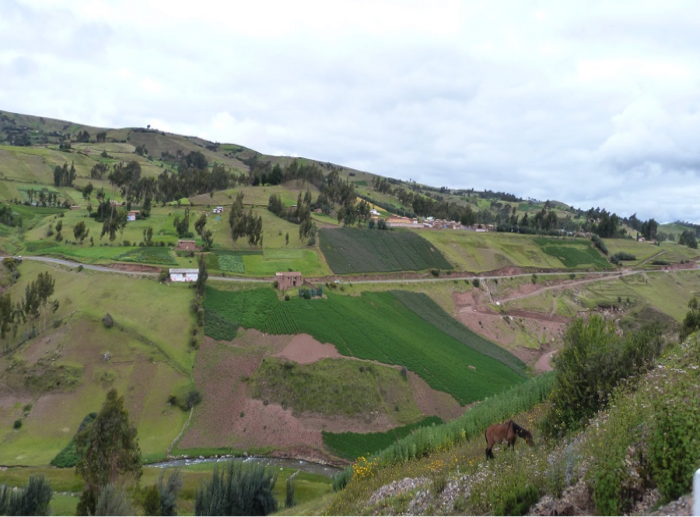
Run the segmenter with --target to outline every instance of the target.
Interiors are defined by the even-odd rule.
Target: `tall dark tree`
[[[198,262],[199,269],[198,273],[198,277],[195,285],[197,292],[200,296],[204,295],[206,288],[206,282],[208,278],[208,274],[206,266],[206,260],[204,255],[200,255]]]

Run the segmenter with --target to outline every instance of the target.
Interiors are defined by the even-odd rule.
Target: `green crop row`
[[[228,320],[219,316],[214,311],[205,311],[205,334],[210,337],[218,341],[229,341],[234,339],[236,335],[238,327],[237,323]]]
[[[426,239],[411,231],[387,231],[354,229],[356,228],[334,229],[320,229],[321,249],[332,271],[337,274],[376,272],[417,271],[432,269],[450,270],[454,268],[438,250],[433,247]]]
[[[245,273],[245,267],[241,256],[235,255],[218,255],[218,265],[220,270],[228,272],[239,273]]]
[[[404,291],[391,291],[392,295],[405,306],[426,322],[441,330],[458,341],[475,351],[497,360],[525,377],[525,363],[508,351],[478,335],[473,332],[447,313],[430,297],[422,293],[416,293]]]
[[[475,349],[480,345],[469,346],[419,316],[405,305],[417,306],[425,299],[413,293],[401,293],[401,302],[393,293],[364,293],[359,298],[329,293],[327,299],[306,300],[296,297],[288,302],[281,302],[272,288],[232,292],[224,292],[208,288],[204,308],[231,322],[239,322],[245,328],[252,328],[271,333],[286,333],[293,330],[309,334],[322,343],[333,343],[341,354],[391,365],[404,366],[424,379],[432,388],[449,393],[462,405],[482,399],[524,381],[522,374],[500,361]],[[283,304],[288,312],[275,315],[278,307]],[[288,318],[297,326],[293,329]],[[489,345],[481,343],[485,350]]]
[[[346,432],[342,433],[322,432],[324,445],[337,456],[351,460],[354,460],[361,456],[369,456],[386,448],[409,435],[419,428],[443,424],[443,419],[432,415],[419,422],[391,429],[385,432],[363,433]]]
[[[266,321],[261,330],[271,334],[286,334],[293,335],[299,333],[299,330],[293,317],[285,304],[279,304],[278,308],[271,314],[270,318]]]

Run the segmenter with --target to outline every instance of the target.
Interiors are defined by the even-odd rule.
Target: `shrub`
[[[195,515],[267,515],[277,510],[277,503],[273,490],[277,480],[277,476],[260,464],[246,465],[231,461],[222,468],[216,465],[211,481],[205,481],[195,494]]]
[[[431,272],[432,275],[436,277],[439,277],[440,275],[440,270],[436,269],[432,269]]]
[[[117,488],[113,484],[108,484],[103,488],[97,501],[96,507],[94,515],[99,516],[123,516],[136,515],[125,492]]]
[[[49,504],[53,494],[53,490],[43,475],[41,476],[31,476],[28,483],[23,489],[18,491],[7,485],[0,487],[0,515],[49,515]]]
[[[143,507],[144,515],[149,516],[155,516],[160,515],[161,505],[161,500],[160,493],[157,486],[153,485],[147,492],[143,502]]]
[[[169,277],[169,269],[165,268],[162,268],[159,273],[158,278],[158,282],[162,282],[166,281]]]
[[[200,403],[202,399],[201,394],[198,390],[190,390],[184,395],[179,396],[171,395],[168,399],[169,403],[178,407],[184,411],[188,411],[195,406]]]
[[[612,390],[620,380],[641,371],[659,354],[662,344],[659,329],[651,327],[645,327],[635,333],[631,333],[623,337],[618,335],[613,322],[606,322],[601,316],[593,315],[587,323],[580,319],[575,320],[569,327],[564,337],[564,345],[557,355],[554,367],[556,374],[556,383],[550,398],[551,405],[542,422],[542,431],[549,436],[561,436],[569,430],[577,429],[598,410],[604,407]]]
[[[522,516],[527,514],[531,506],[539,501],[539,493],[536,487],[530,484],[522,488],[517,488],[505,495],[502,502],[495,507],[494,511],[494,515],[514,516]]]
[[[124,241],[123,239],[123,246],[128,247],[132,246],[130,241],[125,239]]]
[[[533,272],[531,279],[532,284],[536,284],[538,279],[537,275],[534,273]]]
[[[480,282],[478,278],[474,278],[472,281],[472,285],[476,288],[479,288],[480,284]]]
[[[697,391],[696,379],[689,379],[686,374],[673,388],[673,393],[664,393],[663,400],[656,399],[655,407],[656,417],[653,422],[652,433],[649,446],[649,454],[653,477],[664,500],[673,500],[690,491],[694,472],[700,467],[700,441],[697,436],[700,425],[700,398]]]
[[[606,255],[608,254],[608,250],[605,244],[599,236],[594,234],[591,239],[596,247],[604,254]]]
[[[17,430],[21,428],[22,426],[22,421],[19,419],[18,419],[14,421],[13,425],[13,429]]]
[[[82,265],[79,265],[76,269],[77,272],[82,272],[84,268]]]
[[[175,470],[169,477],[166,484],[164,481],[164,477],[165,471],[162,471],[158,479],[157,485],[160,496],[160,516],[173,516],[177,515],[177,501],[178,495],[182,487],[182,476],[180,470]]]
[[[102,322],[106,328],[112,328],[114,324],[114,323],[113,319],[109,313],[108,313],[103,317]]]
[[[285,508],[291,508],[297,505],[297,501],[295,497],[295,485],[294,476],[289,476],[286,481],[286,491],[285,504]]]

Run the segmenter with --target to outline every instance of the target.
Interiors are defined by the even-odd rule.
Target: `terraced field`
[[[332,271],[337,274],[412,271],[420,271],[430,269],[450,270],[454,268],[437,249],[416,233],[409,231],[392,231],[364,230],[351,228],[320,230],[321,248]]]
[[[208,288],[204,305],[205,309],[232,323],[273,333],[303,332],[311,335],[321,343],[333,343],[341,354],[406,367],[424,379],[432,388],[447,392],[463,405],[500,392],[503,388],[523,381],[522,364],[508,353],[470,332],[459,324],[441,329],[449,316],[441,314],[441,310],[436,304],[428,305],[430,314],[427,321],[413,311],[425,303],[425,297],[412,293],[364,293],[358,297],[329,293],[327,299],[306,300],[295,298],[288,302],[282,302],[271,288],[226,292]],[[285,306],[286,312],[280,311],[279,306]],[[210,336],[212,331],[207,327],[206,331]]]

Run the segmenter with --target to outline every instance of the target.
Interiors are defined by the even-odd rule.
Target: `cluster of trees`
[[[311,217],[311,212],[314,206],[311,193],[308,189],[302,198],[301,192],[299,193],[296,206],[285,208],[279,195],[275,194],[270,196],[268,204],[268,210],[278,216],[288,221],[299,225],[299,240],[308,238],[308,245],[314,245],[315,243],[317,230],[316,226]]]
[[[16,337],[19,326],[29,323],[33,325],[37,321],[43,310],[49,307],[54,314],[59,308],[58,300],[48,301],[54,293],[55,281],[47,271],[38,274],[37,278],[25,287],[25,297],[13,304],[11,292],[0,295],[0,338],[5,339],[12,330],[12,338]],[[5,267],[14,273],[17,266],[14,261],[3,261]],[[6,349],[10,345],[6,343]]]
[[[76,142],[82,143],[86,143],[90,142],[90,135],[88,131],[87,130],[83,130],[83,131],[78,132],[75,138],[76,138]]]
[[[22,227],[22,218],[18,216],[13,215],[11,206],[9,205],[0,204],[0,223],[4,224],[11,227],[17,226]]]
[[[191,237],[194,235],[189,231],[190,219],[189,215],[190,213],[190,209],[186,207],[184,217],[181,219],[179,215],[176,216],[173,221],[173,225],[177,233],[179,238]]]
[[[251,207],[247,213],[244,212],[243,205],[244,193],[239,192],[231,207],[229,215],[229,223],[233,240],[236,242],[239,238],[247,236],[249,245],[262,247],[263,241],[263,237],[262,233],[263,225],[262,216],[255,217]]]
[[[76,177],[76,170],[73,162],[72,161],[69,169],[68,165],[66,161],[63,166],[56,166],[54,170],[54,183],[56,187],[63,187],[65,186],[72,187],[74,181]]]
[[[698,244],[695,230],[684,230],[679,237],[678,243],[689,247],[693,249],[698,249]]]

